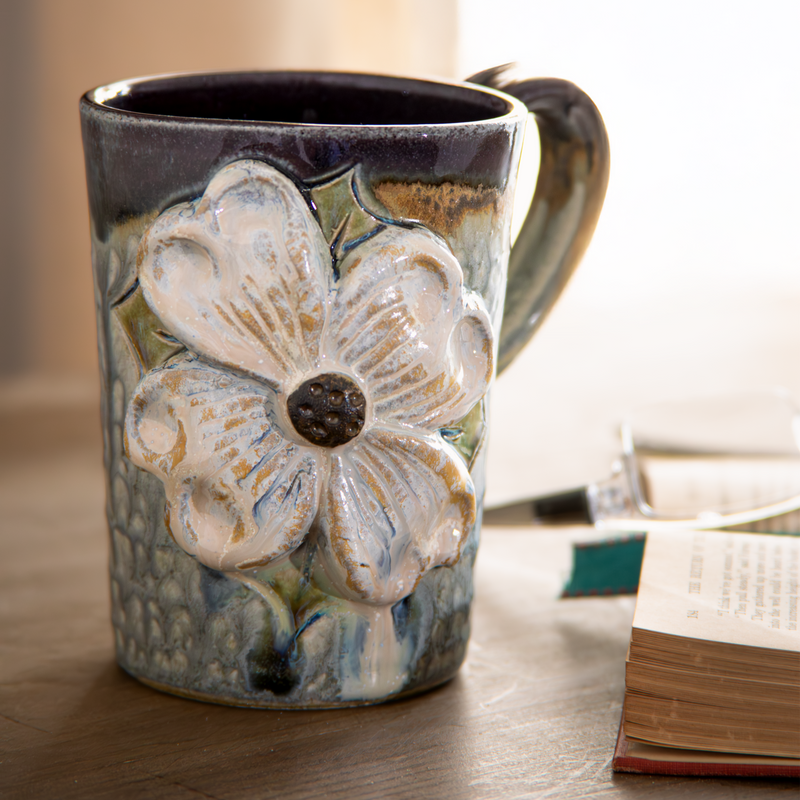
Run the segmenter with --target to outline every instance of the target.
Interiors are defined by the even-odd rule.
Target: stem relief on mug
[[[145,683],[179,694],[238,705],[305,707],[373,702],[425,689],[452,677],[465,655],[484,484],[485,403],[496,365],[509,245],[510,209],[525,111],[482,90],[397,79],[299,74],[300,83],[331,82],[344,100],[364,82],[370,98],[397,82],[406,94],[440,93],[433,116],[456,95],[487,95],[488,116],[445,124],[348,127],[239,122],[235,117],[203,121],[195,106],[182,117],[152,117],[147,93],[129,116],[90,94],[82,103],[90,198],[104,411],[113,612],[118,661]],[[282,84],[294,75],[187,76],[143,82],[143,90],[180,82],[232,82],[224,101],[250,81]]]

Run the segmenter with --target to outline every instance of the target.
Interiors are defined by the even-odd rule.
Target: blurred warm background
[[[313,68],[431,74],[455,77],[457,66],[456,43],[457,1],[451,0],[370,3],[357,0],[138,0],[134,3],[103,0],[3,0],[0,36],[3,124],[0,154],[4,187],[2,194],[2,240],[4,244],[0,282],[0,376],[39,371],[61,375],[94,374],[96,360],[86,203],[77,100],[88,88],[132,76],[182,71],[205,71],[256,68]]]
[[[795,41],[800,25],[800,4],[787,0],[762,3],[716,0],[643,3],[632,0],[565,0],[555,3],[538,0],[169,0],[0,0],[0,407],[7,414],[58,403],[96,403],[95,352],[88,227],[77,106],[78,97],[90,87],[128,77],[165,72],[254,68],[321,68],[462,77],[495,64],[516,60],[522,73],[570,78],[591,95],[606,118],[612,149],[611,183],[597,235],[574,281],[528,350],[498,383],[494,398],[489,492],[497,498],[601,477],[614,447],[613,427],[625,406],[689,393],[783,383],[800,399],[800,259],[797,134],[800,129],[800,51]],[[536,166],[536,138],[531,128],[527,187]]]

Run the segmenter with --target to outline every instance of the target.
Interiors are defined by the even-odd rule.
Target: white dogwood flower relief
[[[179,545],[211,568],[232,572],[262,567],[292,552],[309,537],[316,548],[314,580],[323,590],[354,600],[387,605],[411,593],[429,568],[455,563],[476,516],[475,490],[463,459],[438,432],[462,418],[487,391],[493,370],[493,336],[482,301],[464,289],[462,269],[445,243],[424,228],[386,224],[352,248],[333,270],[331,250],[310,207],[294,183],[269,165],[251,160],[232,163],[215,175],[201,199],[165,210],[147,231],[139,250],[139,279],[146,301],[172,336],[184,344],[189,352],[143,377],[128,408],[125,443],[132,462],[164,481],[171,532]]]

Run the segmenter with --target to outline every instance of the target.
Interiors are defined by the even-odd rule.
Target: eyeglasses
[[[621,426],[621,454],[609,478],[576,489],[488,508],[483,512],[485,525],[570,524],[591,524],[600,529],[624,532],[692,527],[702,529],[745,526],[749,531],[800,532],[800,411],[785,388],[658,403],[631,412]]]

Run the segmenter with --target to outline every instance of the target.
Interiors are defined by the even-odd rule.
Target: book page
[[[647,503],[661,515],[691,518],[704,511],[731,513],[753,509],[780,502],[800,495],[800,458],[743,456],[680,455],[644,453],[637,458]],[[800,531],[800,512],[796,511],[751,522],[744,530],[764,532]]]
[[[722,764],[743,764],[789,766],[800,766],[800,759],[792,758],[753,755],[673,748],[656,745],[634,739],[628,738],[626,756],[662,762]]]
[[[800,572],[800,537],[717,531],[648,532],[633,627],[689,638],[800,652],[800,632],[798,628],[798,576]]]

